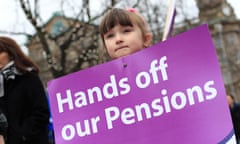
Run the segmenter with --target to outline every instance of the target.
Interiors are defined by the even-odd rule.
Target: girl
[[[150,46],[152,38],[152,36],[148,30],[146,23],[142,17],[133,9],[126,10],[117,8],[114,8],[109,11],[102,20],[99,27],[99,31],[104,45],[110,57],[113,59],[119,58],[136,52]]]

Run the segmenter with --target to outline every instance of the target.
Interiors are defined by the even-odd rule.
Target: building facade
[[[54,15],[42,28],[46,33],[44,36],[50,52],[51,54],[51,62],[47,61],[48,54],[47,56],[46,52],[43,47],[43,42],[39,38],[37,34],[30,39],[27,45],[29,52],[29,57],[39,66],[40,70],[40,77],[43,82],[46,88],[49,80],[56,78],[51,70],[52,67],[56,72],[63,73],[60,76],[83,69],[96,64],[100,63],[99,48],[98,49],[99,43],[99,38],[98,34],[96,34],[98,27],[94,25],[83,25],[85,24],[80,22],[73,19],[67,18],[60,15]],[[74,25],[76,28],[73,27],[73,23],[75,23]]]
[[[225,0],[196,0],[197,4],[199,8],[199,15],[200,23],[208,23],[214,42],[222,72],[222,74],[227,94],[228,93],[232,93],[239,102],[240,100],[240,72],[239,74],[240,66],[240,21],[236,19],[233,9],[229,3]]]

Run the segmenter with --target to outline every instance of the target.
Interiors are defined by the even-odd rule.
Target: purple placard
[[[207,25],[205,24],[155,45],[134,54],[103,64],[87,69],[53,80],[48,83],[48,91],[49,95],[55,135],[56,144],[157,144],[161,143],[174,144],[179,143],[194,144],[224,143],[230,140],[234,135],[223,83],[216,54]]]

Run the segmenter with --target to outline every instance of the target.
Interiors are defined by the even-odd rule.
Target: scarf
[[[16,68],[14,64],[14,61],[10,61],[9,63],[0,70],[0,97],[3,97],[4,95],[4,79],[7,80],[11,79],[15,79],[16,74],[17,75],[20,75],[20,73]]]

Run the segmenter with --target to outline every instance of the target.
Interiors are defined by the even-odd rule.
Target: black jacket
[[[36,74],[29,73],[22,75],[16,75],[15,79],[5,80],[4,85],[4,96],[0,98],[0,106],[4,112],[6,116],[8,121],[7,144],[48,144],[48,133],[49,115],[50,115],[47,98],[45,92],[44,88],[39,78]]]
[[[235,133],[235,134],[238,140],[239,138],[240,140],[240,105],[236,103],[235,102],[233,108],[230,109],[231,113],[232,120]]]
[[[5,115],[1,109],[0,110],[0,135],[3,135],[5,139],[6,139],[8,124],[7,119]]]

